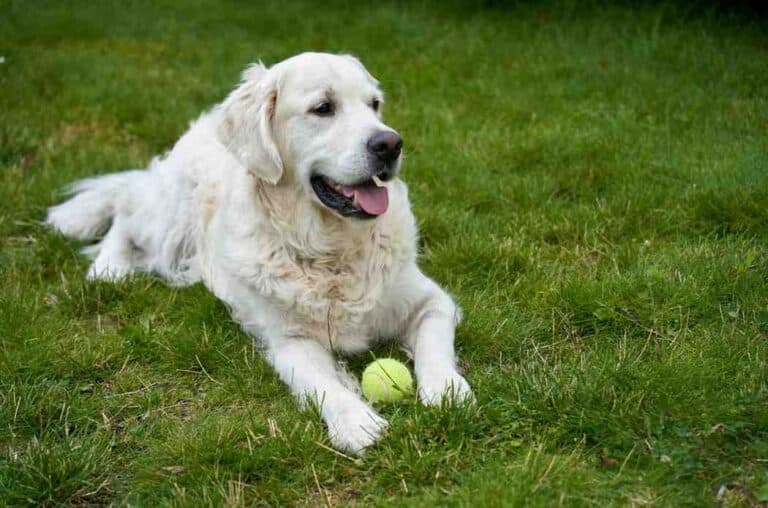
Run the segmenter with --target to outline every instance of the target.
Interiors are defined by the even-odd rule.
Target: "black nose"
[[[399,134],[393,131],[379,131],[369,138],[367,142],[367,147],[370,153],[374,155],[383,161],[388,163],[394,161],[400,155],[402,147],[402,140]]]

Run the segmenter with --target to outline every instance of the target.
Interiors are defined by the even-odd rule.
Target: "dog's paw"
[[[328,426],[329,436],[334,447],[340,450],[363,456],[365,449],[376,443],[389,423],[362,401],[357,400],[336,411],[327,417],[326,421]]]
[[[475,399],[471,388],[468,382],[455,370],[450,372],[441,374],[437,373],[430,373],[422,375],[419,379],[419,387],[418,391],[419,397],[423,404],[433,406],[441,405],[443,403],[453,404],[458,403],[474,403]]]
[[[107,282],[119,282],[132,274],[132,267],[126,263],[107,263],[103,260],[98,260],[98,259],[92,263],[86,275],[86,279],[93,281],[101,280]]]

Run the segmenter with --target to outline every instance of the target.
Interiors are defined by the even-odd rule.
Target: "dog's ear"
[[[283,164],[273,134],[273,120],[278,97],[277,80],[261,62],[249,66],[243,73],[241,83],[226,99],[221,106],[221,119],[218,128],[219,139],[252,175],[274,184],[279,181],[283,172]]]

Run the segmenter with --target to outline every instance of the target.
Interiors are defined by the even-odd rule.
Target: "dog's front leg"
[[[335,448],[359,454],[378,439],[387,422],[381,417],[353,391],[344,384],[338,366],[331,353],[316,341],[311,340],[283,339],[269,348],[267,357],[278,373],[282,381],[286,383],[301,403],[310,402],[317,403],[323,419],[327,424],[330,438]]]
[[[444,400],[450,402],[472,402],[474,398],[469,384],[457,371],[454,344],[455,327],[460,319],[460,311],[451,298],[444,290],[417,269],[408,274],[409,300],[413,302],[410,310],[405,337],[405,343],[413,355],[420,399],[427,405],[438,405]]]

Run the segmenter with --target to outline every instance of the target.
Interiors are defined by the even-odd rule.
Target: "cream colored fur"
[[[259,341],[269,362],[300,400],[317,402],[334,446],[358,454],[377,440],[387,423],[360,396],[358,386],[337,364],[333,355],[361,353],[377,341],[397,338],[413,356],[420,398],[426,404],[473,399],[469,386],[456,369],[453,342],[459,312],[449,295],[421,273],[416,263],[416,228],[404,183],[397,177],[386,183],[390,200],[388,212],[372,220],[346,218],[323,206],[310,187],[309,178],[317,170],[341,183],[353,183],[369,173],[364,142],[376,130],[390,129],[370,106],[370,97],[382,98],[376,80],[352,57],[306,52],[267,69],[259,63],[247,69],[239,86],[223,102],[196,120],[168,154],[153,161],[146,170],[136,170],[84,180],[74,185],[72,199],[49,210],[48,223],[67,236],[83,239],[104,235],[89,251],[94,257],[88,276],[92,278],[117,279],[139,271],[158,273],[174,284],[189,284],[200,281],[229,306],[236,321]],[[331,95],[339,106],[333,118],[321,119],[306,113],[315,102]]]

